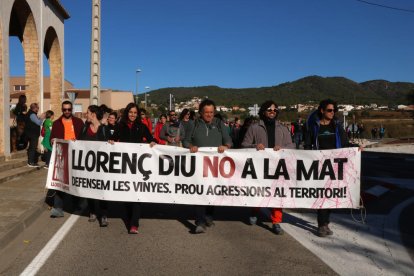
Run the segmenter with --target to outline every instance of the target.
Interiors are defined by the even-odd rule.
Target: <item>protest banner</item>
[[[106,142],[74,141],[57,140],[54,146],[47,181],[47,188],[58,190],[81,197],[115,201],[166,203],[206,205],[299,208],[360,208],[360,178],[361,154],[356,147],[332,150],[307,151],[303,150],[284,150],[274,151],[270,149],[259,151],[248,149],[228,150],[221,154],[217,153],[217,148],[200,148],[198,153],[189,153],[189,149],[159,145],[151,148],[146,144],[116,143],[112,145]]]

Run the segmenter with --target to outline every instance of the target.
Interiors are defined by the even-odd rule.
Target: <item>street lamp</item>
[[[137,105],[138,103],[138,72],[139,74],[142,70],[138,68],[137,70],[136,68],[136,88],[134,100]]]
[[[147,107],[147,96],[149,96],[151,95],[148,95],[146,91],[145,91],[144,106],[145,110]],[[150,88],[151,87],[147,86],[144,88],[148,91]]]

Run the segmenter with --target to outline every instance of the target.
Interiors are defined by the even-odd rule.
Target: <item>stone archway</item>
[[[60,107],[64,89],[63,86],[63,73],[62,62],[61,49],[58,37],[54,28],[50,26],[47,31],[45,36],[44,47],[44,52],[48,61],[50,69],[50,109],[56,113],[54,114],[59,114]]]
[[[11,36],[18,36],[22,44],[25,62],[25,92],[28,104],[35,103],[40,103],[40,67],[39,43],[37,29],[34,17],[29,5],[25,0],[16,0],[13,5],[11,12],[9,34]]]
[[[9,99],[13,104],[17,103],[16,95],[24,93],[27,98],[27,104],[35,103],[39,103],[43,110],[43,98],[42,100],[44,86],[43,77],[43,51],[47,56],[51,71],[51,86],[52,108],[56,109],[56,102],[60,102],[63,97],[64,49],[64,23],[70,16],[60,2],[60,0],[0,0],[0,123],[0,155],[10,157],[10,116],[9,112],[10,106]],[[18,37],[23,49],[25,74],[25,78],[20,78],[18,85],[18,90],[13,90],[17,87],[11,85],[10,76],[10,37]]]

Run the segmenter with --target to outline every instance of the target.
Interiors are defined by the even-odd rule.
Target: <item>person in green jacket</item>
[[[54,112],[52,110],[48,110],[47,112],[46,110],[46,118],[44,122],[43,121],[43,125],[44,131],[42,128],[42,134],[44,134],[44,136],[41,144],[44,146],[45,150],[44,154],[45,156],[45,163],[46,163],[44,167],[46,169],[48,169],[50,161],[52,150],[52,146],[50,142],[50,138],[53,121],[54,116]]]

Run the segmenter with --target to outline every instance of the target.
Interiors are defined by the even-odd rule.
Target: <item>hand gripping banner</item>
[[[150,148],[147,144],[116,143],[112,145],[106,142],[74,141],[57,140],[54,144],[46,187],[82,197],[113,201],[167,203],[205,205],[299,208],[360,208],[360,178],[361,154],[356,147],[333,150],[308,151],[302,150],[286,150],[274,151],[270,149],[259,151],[252,149],[228,150],[221,154],[217,153],[217,148],[200,148],[198,153],[190,153],[188,149],[159,145]]]

